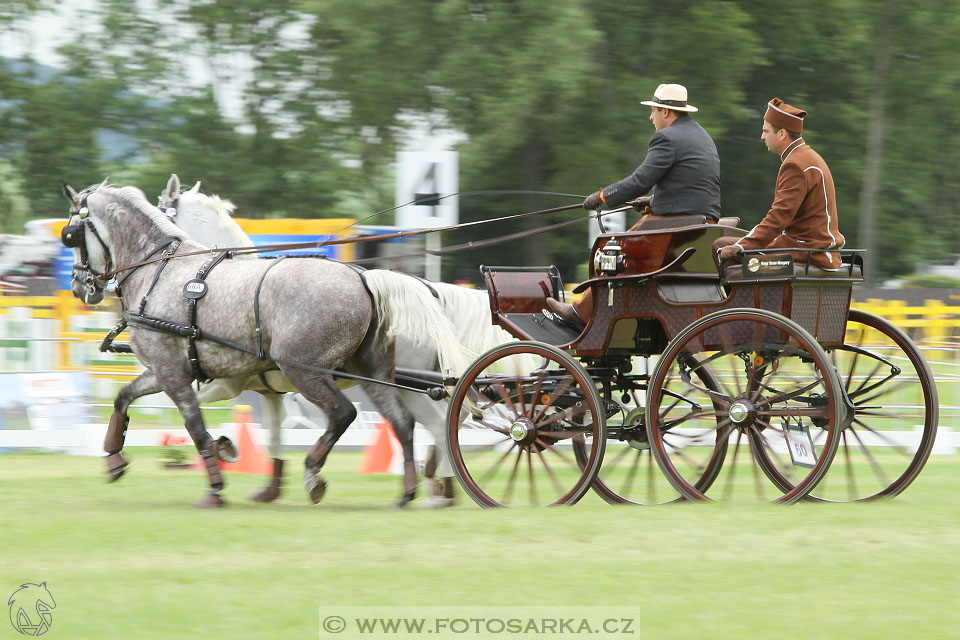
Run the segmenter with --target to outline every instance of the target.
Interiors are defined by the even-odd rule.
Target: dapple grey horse
[[[396,334],[430,342],[455,370],[466,364],[449,324],[430,295],[410,286],[399,291],[393,280],[404,277],[384,271],[363,278],[349,266],[326,259],[226,260],[211,268],[211,254],[176,256],[205,250],[146,200],[142,192],[134,187],[115,188],[106,181],[78,192],[64,184],[64,193],[71,203],[68,224],[62,236],[65,245],[74,249],[73,294],[90,305],[101,301],[107,273],[120,268],[117,290],[129,322],[132,349],[147,370],[118,393],[105,442],[108,472],[113,479],[121,476],[127,464],[121,454],[130,402],[141,396],[164,391],[173,399],[206,466],[211,489],[201,506],[221,506],[224,482],[217,463],[222,451],[207,432],[192,385],[200,367],[205,378],[239,378],[278,369],[302,395],[325,410],[331,424],[305,458],[304,483],[313,502],[321,500],[327,485],[319,473],[330,450],[357,414],[337,386],[332,370],[338,368],[363,378],[360,384],[394,428],[404,452],[403,506],[415,497],[417,484],[413,455],[413,417],[390,385],[394,379]],[[191,364],[187,338],[196,337],[196,364]],[[187,298],[196,299],[196,324],[191,323]],[[206,271],[204,282],[198,285],[200,271]]]
[[[228,200],[201,192],[199,181],[190,190],[181,190],[180,178],[174,173],[159,197],[159,206],[173,222],[190,234],[193,239],[212,247],[252,247],[253,243],[231,216],[236,207]],[[444,283],[430,283],[409,277],[406,282],[411,285],[423,287],[438,297],[444,313],[453,324],[458,339],[469,353],[478,354],[515,338],[491,322],[489,300],[487,292]],[[259,391],[265,400],[264,426],[271,432],[270,451],[274,461],[274,476],[269,485],[251,496],[256,501],[269,501],[278,497],[283,463],[281,451],[281,433],[282,409],[281,396],[271,390],[289,391],[289,385],[277,371],[275,376],[268,376],[269,390],[257,376],[244,379],[215,380],[201,387],[200,398],[205,402],[231,399],[247,388]],[[401,398],[417,420],[429,430],[437,444],[428,462],[426,473],[433,494],[426,504],[432,508],[452,505],[452,468],[445,454],[447,402],[434,402],[423,395],[407,391],[400,391]],[[436,351],[430,347],[418,345],[400,335],[396,343],[397,359],[408,369],[437,370],[439,365]]]

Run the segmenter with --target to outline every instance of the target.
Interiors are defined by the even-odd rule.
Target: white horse
[[[210,247],[241,247],[254,246],[231,216],[236,208],[230,201],[200,192],[200,181],[187,191],[182,191],[178,176],[173,173],[159,199],[159,209],[166,211],[169,218],[194,239]],[[516,338],[492,323],[487,292],[445,283],[424,283],[437,296],[447,318],[452,322],[456,334],[468,353],[478,354]],[[261,392],[265,402],[264,422],[270,433],[270,453],[274,461],[274,476],[269,486],[250,496],[255,501],[272,501],[279,495],[283,463],[281,448],[282,405],[280,392],[293,390],[279,371],[266,373],[266,384],[258,377],[246,379],[219,379],[201,387],[200,398],[205,402],[233,399],[245,388]],[[400,391],[401,400],[436,441],[425,472],[432,495],[425,505],[432,507],[450,506],[453,501],[453,470],[446,454],[446,415],[448,403],[435,401],[419,393]],[[399,335],[396,345],[396,360],[406,369],[433,371],[439,369],[435,350],[416,345]],[[531,363],[517,364],[525,367]]]

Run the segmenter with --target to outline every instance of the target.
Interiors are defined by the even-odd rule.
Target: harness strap
[[[205,375],[200,364],[198,351],[196,345],[196,337],[191,334],[188,338],[188,357],[191,367],[194,379],[200,382],[207,382],[212,379]],[[200,268],[197,273],[196,279],[203,281],[216,265],[220,263],[228,254],[228,252],[220,252],[210,257]],[[198,300],[201,298],[191,297],[188,300],[188,318],[189,324],[196,329],[197,308]]]
[[[153,254],[162,249],[166,249],[164,252],[164,259],[160,261],[152,280],[141,300],[138,311],[141,314],[143,314],[148,301],[149,296],[159,279],[160,275],[174,253],[179,249],[181,242],[179,239],[173,238],[163,247],[156,249]]]
[[[259,302],[261,289],[266,276],[269,271],[287,257],[281,256],[271,263],[262,274],[256,288],[254,300],[255,327],[256,345],[256,357],[261,360],[266,359],[266,355],[263,349],[263,345]]]
[[[124,317],[132,327],[184,337],[193,336],[198,339],[204,339],[252,355],[257,356],[256,351],[237,342],[202,331],[197,327],[192,327],[185,324],[150,316],[125,312]],[[289,366],[334,377],[374,383],[399,389],[424,394],[438,401],[447,396],[446,389],[442,387],[434,387],[427,389],[420,389],[380,380],[373,379],[339,370],[333,370],[302,363],[271,357],[270,359],[277,364]]]
[[[126,329],[127,323],[125,319],[121,318],[117,324],[105,337],[101,343],[99,348],[100,352],[125,353],[132,353],[132,346],[128,343],[120,343],[114,344],[114,340],[120,333]]]
[[[149,264],[151,259],[158,253],[165,250],[176,241],[178,246],[170,252],[171,256],[179,247],[180,241],[176,238],[171,237],[165,242],[158,246],[145,257],[143,263],[132,267],[130,269],[123,277],[118,280],[116,287],[117,291],[119,292],[122,285],[133,273],[138,268],[144,264]],[[162,265],[171,257],[169,255],[162,259]]]

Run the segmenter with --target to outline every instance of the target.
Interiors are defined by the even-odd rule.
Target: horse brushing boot
[[[327,488],[327,483],[319,473],[331,448],[330,446],[325,443],[318,441],[311,449],[305,459],[304,486],[311,501],[315,504],[319,503],[324,496]]]
[[[114,482],[124,475],[128,463],[120,453],[124,444],[127,426],[129,422],[128,416],[115,411],[111,416],[104,442],[104,449],[107,454],[106,459],[108,482]]]
[[[281,490],[283,468],[284,460],[275,458],[273,461],[273,478],[268,486],[253,493],[248,496],[249,500],[257,502],[271,502],[275,500],[279,497]]]
[[[208,451],[202,451],[201,455],[210,480],[211,489],[209,493],[197,503],[197,506],[204,508],[217,508],[225,506],[225,501],[220,497],[219,493],[225,485],[220,471],[218,458],[214,455],[202,455]]]
[[[404,493],[397,505],[398,508],[403,508],[408,504],[416,497],[417,481],[416,463],[412,460],[405,461],[403,466],[404,474],[403,485]]]

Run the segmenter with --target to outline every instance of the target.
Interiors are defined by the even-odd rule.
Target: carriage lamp
[[[596,272],[611,275],[619,273],[626,267],[626,257],[622,250],[622,247],[612,238],[601,248],[596,253],[594,257],[594,268]]]

